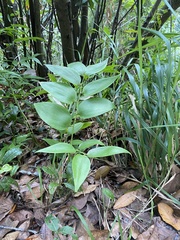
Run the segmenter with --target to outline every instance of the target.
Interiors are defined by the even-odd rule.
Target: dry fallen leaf
[[[36,235],[29,236],[29,237],[25,239],[27,240],[43,240],[37,233]],[[49,239],[47,235],[46,238],[46,239],[51,240],[50,237]],[[44,239],[45,239],[45,238],[44,237]]]
[[[19,232],[17,231],[9,233],[1,240],[16,240],[19,234]]]
[[[179,174],[180,173],[180,169],[177,165],[173,163],[172,166],[172,170],[171,168],[172,174],[172,175],[175,174]]]
[[[80,237],[77,239],[84,239],[88,240],[88,236],[87,232],[84,227],[84,226],[80,220],[77,224],[76,229],[76,234]],[[95,229],[93,225],[88,218],[85,217],[85,220],[91,232],[93,231],[91,230],[95,230]]]
[[[38,182],[34,182],[30,184],[29,183],[29,187],[25,185],[21,186],[20,187],[20,192],[23,197],[25,201],[32,201],[32,202],[41,197],[44,191],[45,190],[42,190],[39,183]]]
[[[88,194],[92,192],[97,188],[98,184],[92,184],[88,185],[85,189],[83,186],[83,191],[79,192],[78,191],[75,195],[74,193],[74,197],[80,197],[78,196]]]
[[[153,225],[151,225],[148,229],[141,234],[135,239],[140,240],[150,240],[151,237],[153,233],[155,226]]]
[[[180,173],[176,174],[174,174],[169,180],[166,184],[163,189],[164,190],[169,193],[173,193],[177,191],[179,189],[180,177]]]
[[[117,200],[113,208],[116,209],[122,208],[127,206],[131,204],[131,203],[135,201],[137,194],[138,191],[136,190],[137,191],[132,191],[124,194]]]
[[[95,240],[96,239],[101,240],[108,239],[109,231],[107,230],[100,230],[94,229],[96,230],[91,230],[91,232]],[[85,234],[79,237],[78,239],[81,240],[91,240],[91,238],[87,235],[86,231]]]
[[[95,180],[99,180],[101,178],[105,178],[108,174],[111,168],[108,166],[102,166],[96,171],[95,176]]]
[[[20,232],[19,231],[19,235],[18,238],[21,239],[27,239],[29,236],[30,235],[28,231],[27,231],[30,225],[30,221],[28,220],[24,221],[20,226],[19,224],[18,228],[24,230]]]
[[[14,204],[9,195],[8,197],[2,194],[0,197],[0,221],[5,217],[8,215],[12,208]]]
[[[24,209],[17,211],[14,212],[10,215],[12,220],[15,220],[13,221],[18,220],[20,222],[26,221],[27,219],[32,220],[34,217],[32,211],[26,210],[22,210]]]
[[[13,227],[11,228],[18,227],[16,226],[20,223],[19,222],[17,219],[15,220],[12,219],[10,215],[7,216],[7,217],[3,219],[0,223],[1,226],[3,226],[7,227],[7,229],[3,228],[0,229],[0,239],[3,239],[4,236],[12,230],[8,229],[8,227]]]
[[[136,182],[132,181],[128,181],[123,184],[121,186],[122,189],[125,189],[129,190],[137,186],[139,184]]]
[[[108,238],[109,231],[107,230],[93,230],[91,231],[94,238],[99,240],[103,240]],[[92,239],[90,237],[87,239]]]
[[[178,218],[174,216],[173,215],[173,210],[170,206],[165,203],[162,202],[158,204],[158,210],[160,215],[164,221],[173,227],[177,230],[179,231],[180,229],[180,218]]]
[[[82,195],[78,197],[77,197],[72,200],[71,204],[77,208],[79,210],[80,210],[87,204],[88,196],[89,195]]]
[[[166,223],[162,221],[160,217],[154,217],[153,220],[154,224],[149,227],[148,229],[138,236],[137,240],[172,240],[179,239],[179,236],[176,230],[175,230],[171,227],[166,224]]]
[[[40,234],[39,235],[41,236],[42,240],[46,239],[51,240],[55,239],[53,238],[52,231],[48,228],[46,224],[44,223],[41,228],[40,230]],[[37,240],[41,240],[39,238]],[[33,238],[32,240],[34,240]],[[35,239],[36,240],[36,237]]]

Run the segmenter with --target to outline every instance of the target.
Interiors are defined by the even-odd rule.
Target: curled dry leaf
[[[95,180],[99,180],[101,178],[105,178],[108,174],[110,170],[110,167],[108,166],[103,166],[101,167],[96,171],[95,176]]]
[[[131,204],[131,203],[135,201],[137,194],[138,191],[137,190],[135,191],[128,192],[122,195],[116,202],[113,208],[116,209],[122,208],[127,206]]]
[[[162,202],[158,204],[158,210],[160,215],[164,221],[173,227],[177,230],[179,231],[180,229],[180,218],[178,218],[174,216],[173,215],[173,210],[170,206],[165,203]]]

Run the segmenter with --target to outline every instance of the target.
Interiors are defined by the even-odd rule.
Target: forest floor
[[[124,240],[128,239],[147,240],[176,240],[180,239],[180,210],[176,204],[171,201],[171,196],[178,200],[180,199],[180,169],[175,165],[172,167],[171,176],[166,182],[156,189],[148,188],[142,183],[144,180],[139,168],[129,162],[128,166],[112,162],[110,159],[102,159],[101,161],[93,160],[91,164],[91,172],[84,183],[80,192],[74,193],[65,186],[66,179],[60,177],[62,183],[54,194],[50,196],[48,188],[53,179],[53,175],[47,174],[41,170],[44,166],[48,167],[52,160],[49,155],[35,152],[43,146],[43,138],[47,138],[47,132],[50,138],[58,137],[56,132],[50,129],[40,121],[35,113],[31,112],[26,115],[28,122],[34,133],[34,139],[30,138],[24,145],[23,150],[23,154],[18,158],[19,168],[17,172],[13,177],[17,181],[17,186],[12,185],[10,192],[0,194],[0,239],[5,240],[28,240],[79,239],[83,240],[88,239],[120,239]],[[18,123],[12,127],[21,135],[29,133],[29,129],[22,124]],[[10,144],[13,140],[12,136],[2,134],[0,141],[1,144]],[[89,138],[89,132],[84,132],[82,138]],[[91,134],[97,130],[98,126],[95,123],[95,129],[91,129]],[[59,176],[62,176],[64,165],[59,171]],[[163,193],[160,189],[164,189],[169,195]],[[2,180],[5,174],[0,174]],[[10,124],[5,128],[12,128]],[[78,238],[74,235],[77,234]]]

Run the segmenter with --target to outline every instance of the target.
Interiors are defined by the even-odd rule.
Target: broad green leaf
[[[20,144],[30,139],[31,138],[27,138],[30,136],[30,133],[26,134],[23,134],[18,136],[14,139],[16,144]]]
[[[79,114],[81,118],[85,119],[95,117],[105,113],[113,109],[114,108],[114,104],[108,100],[104,98],[92,98],[87,100],[86,100],[80,103],[78,109],[78,114]]]
[[[63,107],[55,103],[47,102],[43,102],[41,103],[35,103],[34,105],[37,112],[43,121],[45,122],[53,128],[57,129],[58,130],[63,130],[69,127],[71,123],[71,116],[67,110]]]
[[[78,154],[76,155],[75,155],[72,161],[72,167],[74,182],[75,188],[75,192],[77,192],[80,187],[85,180],[88,175],[88,174],[90,170],[90,162],[89,158],[83,155],[79,154]]]
[[[81,129],[82,129],[82,128],[84,124],[85,123],[80,122],[78,123],[77,123],[72,126],[71,126],[67,129],[67,133],[69,134],[73,134],[77,132]]]
[[[100,92],[110,86],[119,76],[114,76],[112,77],[104,78],[94,81],[93,81],[89,83],[83,88],[83,92],[84,96],[90,96]]]
[[[14,186],[18,187],[18,183],[11,177],[7,176],[3,177],[2,176],[0,183],[0,191],[1,193],[5,191],[5,192],[9,192],[10,190],[11,188],[12,190],[12,185],[16,185]]]
[[[76,85],[80,84],[81,81],[81,77],[80,76],[76,71],[71,68],[66,67],[62,66],[52,65],[46,64],[46,66],[50,71],[59,76],[60,76],[69,82],[75,85]]]
[[[18,156],[22,153],[21,149],[17,147],[16,147],[9,149],[4,155],[1,160],[1,161],[3,165],[10,162],[15,158]]]
[[[70,190],[74,191],[74,184],[68,183],[69,182],[64,182],[65,187],[70,189]]]
[[[82,129],[88,128],[88,127],[92,125],[93,122],[91,121],[87,121],[89,122],[84,122]]]
[[[63,83],[51,82],[42,82],[40,83],[42,87],[42,88],[52,95],[55,98],[59,101],[65,103],[69,104],[73,103],[76,99],[76,91],[72,87],[68,85]]]
[[[80,130],[84,129],[92,125],[92,122],[86,122],[82,123],[84,122],[80,122],[78,123],[77,123],[71,126],[67,129],[67,133],[69,134],[73,134],[79,131]]]
[[[79,62],[74,62],[69,64],[68,63],[68,67],[69,67],[76,71],[79,75],[83,76],[86,72],[86,67],[83,63]]]
[[[47,145],[53,145],[57,143],[59,143],[58,139],[54,139],[44,138],[42,139],[47,143],[49,144]]]
[[[74,140],[73,141],[72,139],[71,144],[75,146],[79,145],[84,141],[77,139]]]
[[[50,215],[45,218],[45,223],[50,230],[54,232],[57,232],[60,227],[60,222],[58,218],[52,215]]]
[[[56,177],[58,170],[57,172],[54,168],[54,166],[50,165],[48,166],[43,166],[42,169],[43,171],[51,176],[52,176]]]
[[[45,148],[39,150],[36,152],[52,153],[75,153],[76,151],[72,145],[67,143],[60,142],[60,143],[55,144]]]
[[[74,227],[71,227],[67,225],[66,226],[62,226],[59,231],[59,233],[63,234],[64,235],[68,235],[69,236],[70,234],[71,238],[71,239],[76,240],[78,240],[78,236],[75,234],[74,233]]]
[[[87,140],[83,142],[79,145],[79,149],[82,151],[84,151],[86,149],[95,145],[104,145],[103,142],[99,141],[101,140],[94,139],[91,139]]]
[[[0,169],[0,174],[10,172],[12,170],[12,166],[8,164],[4,164]]]
[[[92,149],[88,151],[87,156],[90,158],[96,158],[100,157],[111,156],[116,154],[129,153],[130,155],[130,152],[123,148],[115,146],[106,146],[104,147],[99,147]]]
[[[86,75],[91,76],[89,75],[93,75],[100,72],[101,71],[107,66],[108,60],[107,58],[105,61],[92,65],[87,66],[86,71]]]
[[[59,185],[58,183],[54,182],[50,182],[49,187],[48,185],[49,192],[52,196],[54,194],[56,190]]]

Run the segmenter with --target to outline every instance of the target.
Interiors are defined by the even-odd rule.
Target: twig
[[[0,225],[0,229],[5,229],[18,231],[25,232],[29,232],[35,234],[39,233],[38,232],[33,230],[25,230],[20,228],[12,227],[11,227]]]

